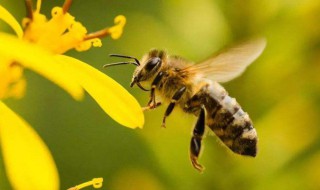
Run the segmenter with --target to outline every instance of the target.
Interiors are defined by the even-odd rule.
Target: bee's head
[[[143,56],[140,66],[138,66],[135,70],[133,74],[132,81],[130,86],[132,87],[135,84],[139,85],[140,82],[147,81],[155,77],[156,75],[159,71],[165,58],[166,58],[166,53],[163,51],[154,49],[150,51],[145,55]]]
[[[114,54],[110,55],[111,56],[127,58],[132,59],[135,61],[133,62],[121,62],[109,64],[104,65],[104,67],[116,65],[128,64],[132,64],[137,66],[133,74],[132,80],[130,86],[131,87],[132,87],[136,84],[143,90],[148,91],[150,90],[147,90],[141,86],[140,82],[147,81],[150,79],[154,78],[160,69],[162,65],[163,61],[166,57],[166,53],[163,51],[154,49],[150,51],[150,52],[143,56],[143,57],[140,63],[136,58],[129,56],[118,55]]]

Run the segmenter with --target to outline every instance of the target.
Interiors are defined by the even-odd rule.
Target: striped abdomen
[[[205,91],[206,95],[203,103],[206,109],[207,114],[206,119],[206,123],[214,132],[221,140],[227,146],[234,152],[243,155],[256,156],[257,150],[257,134],[247,113],[242,110],[240,106],[235,99],[230,97],[222,86],[217,83],[209,83]]]

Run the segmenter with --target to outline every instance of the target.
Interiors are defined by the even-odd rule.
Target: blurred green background
[[[4,101],[35,128],[51,150],[59,171],[62,190],[96,177],[104,177],[104,185],[102,189],[115,190],[158,190],[267,189],[320,189],[320,16],[320,0],[257,0],[197,0],[185,1],[179,0],[153,1],[137,0],[133,1],[109,0],[75,0],[69,12],[92,32],[113,24],[113,18],[120,13],[127,17],[127,23],[123,35],[119,40],[103,39],[103,47],[95,48],[83,53],[71,51],[66,54],[84,61],[104,72],[116,80],[131,92],[143,106],[147,103],[149,94],[137,88],[130,88],[129,84],[134,67],[130,66],[113,67],[107,70],[102,69],[103,64],[118,61],[118,59],[107,57],[111,53],[117,53],[139,57],[152,48],[166,49],[169,53],[180,55],[190,60],[199,61],[223,47],[252,36],[266,36],[268,43],[266,49],[260,58],[240,77],[223,85],[231,96],[235,97],[254,122],[259,138],[259,151],[256,158],[249,158],[236,155],[222,146],[215,136],[210,135],[204,140],[205,148],[200,161],[207,169],[200,175],[191,165],[188,154],[191,132],[196,118],[176,109],[168,119],[166,129],[160,128],[165,106],[145,114],[146,123],[143,129],[134,130],[123,127],[111,120],[88,95],[82,102],[75,102],[67,93],[47,80],[30,71],[25,71],[28,84],[26,96],[20,100],[9,99]],[[23,0],[0,0],[0,4],[12,12],[19,21],[26,15]],[[63,0],[55,1],[43,1],[42,12],[49,15],[52,6],[62,6]],[[4,173],[3,163],[0,156],[0,189],[11,189]],[[1,24],[5,31],[12,32],[9,28]]]

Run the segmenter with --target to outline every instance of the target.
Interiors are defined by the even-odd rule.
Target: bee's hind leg
[[[163,118],[162,125],[162,127],[165,127],[166,116],[167,118],[171,113],[172,112],[174,107],[175,107],[176,102],[180,99],[186,90],[186,87],[184,86],[182,87],[176,92],[175,93],[172,98],[170,103],[166,110],[165,114]]]
[[[203,107],[202,107],[196,124],[193,131],[193,134],[190,145],[190,157],[192,164],[194,167],[196,169],[201,172],[205,169],[204,168],[201,164],[198,163],[198,159],[201,149],[201,142],[204,134],[205,128],[205,111]]]

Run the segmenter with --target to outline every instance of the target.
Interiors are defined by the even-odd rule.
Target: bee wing
[[[255,60],[257,59],[264,49],[266,45],[266,41],[263,37],[258,39],[255,39],[235,46],[228,49],[200,63],[191,66],[186,69],[190,72],[198,73],[202,73],[204,78],[205,77],[218,82],[226,82],[231,80],[239,76],[246,68],[249,65]]]

